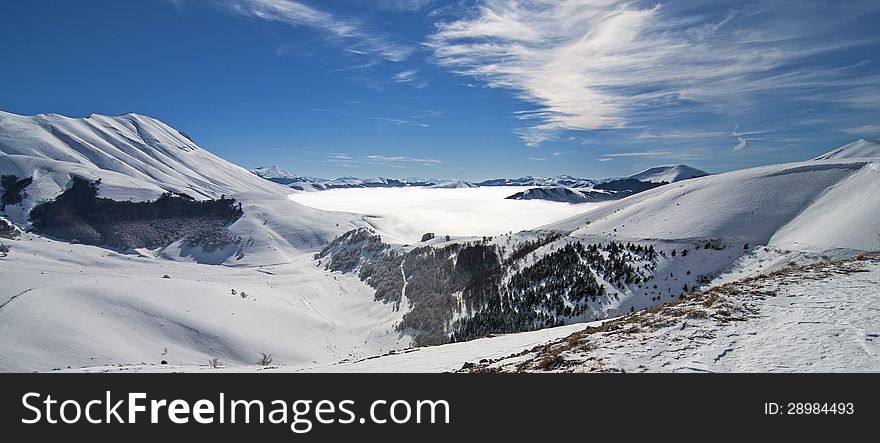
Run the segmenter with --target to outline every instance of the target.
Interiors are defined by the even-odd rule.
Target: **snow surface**
[[[327,272],[316,266],[308,252],[294,256],[284,263],[235,267],[168,261],[145,254],[123,254],[96,247],[63,243],[25,233],[18,241],[3,241],[12,247],[8,256],[0,259],[0,372],[46,371],[56,368],[137,363],[158,364],[162,359],[173,365],[199,365],[214,357],[230,364],[253,365],[263,351],[273,355],[275,363],[295,365],[330,363],[346,358],[357,359],[409,346],[411,339],[393,330],[401,314],[390,305],[374,301],[373,291],[353,276]]]
[[[880,157],[880,140],[872,140],[861,139],[826,153],[814,159],[815,160],[843,159],[850,158],[875,158]]]
[[[382,234],[385,241],[404,244],[417,242],[425,232],[433,232],[438,235],[465,236],[497,235],[505,232],[526,230],[599,207],[605,203],[591,203],[575,205],[560,202],[507,200],[507,196],[528,189],[519,187],[494,187],[445,189],[412,187],[402,188],[336,189],[313,193],[297,193],[290,196],[292,200],[307,206],[330,211],[345,211],[373,215],[378,218],[372,220]]]
[[[66,372],[192,372],[197,371],[220,372],[307,372],[368,373],[430,373],[458,371],[466,363],[476,363],[485,358],[499,359],[517,352],[557,340],[582,329],[587,326],[598,326],[599,321],[587,324],[570,325],[514,334],[501,335],[446,345],[407,349],[362,359],[353,360],[349,359],[332,364],[323,364],[303,366],[291,365],[274,365],[265,368],[252,365],[226,364],[217,369],[209,367],[206,361],[202,366],[156,365],[105,365],[77,368],[72,368]]]
[[[686,165],[668,165],[648,169],[637,174],[630,176],[631,178],[647,182],[654,182],[658,183],[663,182],[671,183],[692,178],[700,177],[708,175],[706,172]]]

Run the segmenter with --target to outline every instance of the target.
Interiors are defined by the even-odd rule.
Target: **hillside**
[[[290,189],[264,179],[201,148],[187,135],[158,120],[138,114],[129,114],[113,117],[94,115],[84,118],[72,118],[54,114],[24,116],[0,112],[0,175],[28,182],[16,193],[19,201],[1,206],[0,214],[22,227],[29,226],[29,212],[38,205],[53,199],[72,186],[74,176],[91,182],[100,181],[97,197],[122,202],[152,202],[168,192],[203,200],[231,197],[243,205],[243,216],[230,225],[231,238],[240,237],[238,246],[213,253],[190,247],[178,241],[155,253],[167,258],[215,263],[275,263],[287,260],[305,250],[313,250],[346,230],[363,225],[361,216],[337,213],[331,214],[300,205],[287,199]]]
[[[766,166],[687,180],[640,193],[591,212],[549,225],[543,229],[565,232],[576,238],[609,238],[623,240],[649,239],[670,241],[720,239],[745,245],[766,245],[813,252],[821,252],[845,249],[856,251],[880,251],[880,219],[869,214],[880,214],[880,168],[875,161],[844,159],[805,162]]]
[[[877,372],[880,368],[880,343],[876,326],[880,318],[880,259],[876,256],[863,256],[852,260],[788,269],[694,294],[680,301],[606,322],[600,326],[591,326],[551,343],[513,353],[503,358],[492,358],[493,350],[489,347],[471,363],[470,371],[485,372],[513,371],[541,372]],[[397,361],[397,366],[406,367],[407,361]],[[446,353],[455,355],[452,345]]]
[[[84,118],[73,118],[52,114],[23,116],[0,111],[0,172],[21,178],[33,177],[34,182],[27,187],[28,198],[22,211],[11,211],[9,215],[17,223],[25,222],[24,213],[40,201],[52,198],[65,189],[72,174],[88,180],[102,179],[101,196],[121,200],[152,200],[167,191],[189,195],[197,199],[214,198],[227,194],[254,192],[279,195],[284,193],[284,188],[261,179],[246,170],[202,149],[186,135],[155,119],[137,114],[129,114],[113,117],[94,115]]]

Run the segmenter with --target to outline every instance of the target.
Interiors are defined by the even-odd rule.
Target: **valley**
[[[795,314],[812,319],[810,305],[830,289],[810,283],[815,275],[873,275],[874,260],[846,261],[880,250],[880,143],[861,140],[813,160],[710,174],[681,165],[653,168],[629,177],[598,179],[521,177],[473,183],[457,180],[343,178],[347,186],[333,188],[330,181],[290,175],[273,167],[251,171],[227,162],[198,146],[189,136],[155,119],[135,114],[70,118],[57,115],[22,116],[0,112],[0,175],[4,175],[0,233],[0,370],[10,372],[66,370],[201,371],[215,358],[226,370],[331,371],[392,365],[389,370],[470,370],[683,370],[691,357],[703,362],[695,370],[785,369],[781,365],[744,357],[725,367],[697,357],[724,337],[737,356],[759,351],[767,342],[737,341],[725,322],[711,323],[715,311],[699,314],[701,340],[671,360],[649,359],[616,339],[588,345],[568,337],[589,325],[601,334],[614,325],[642,324],[647,315],[670,315],[722,291],[747,291],[747,301],[727,300],[722,308],[758,302],[765,278],[782,278],[802,295]],[[539,189],[550,195],[610,195],[590,204],[506,197]],[[830,287],[851,301],[857,288],[876,296],[876,284],[843,278]],[[661,328],[634,335],[655,349],[684,339]],[[839,323],[856,324],[867,338],[870,309],[847,312]],[[742,316],[781,315],[777,304],[745,310]],[[856,347],[816,367],[837,371]],[[857,368],[876,368],[876,359],[866,358]],[[778,348],[783,354],[801,352],[800,347]],[[296,183],[325,184],[307,189]],[[814,331],[794,328],[792,335]]]

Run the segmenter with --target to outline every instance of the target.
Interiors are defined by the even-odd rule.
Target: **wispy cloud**
[[[414,48],[408,45],[397,43],[371,29],[359,19],[341,17],[298,0],[211,0],[216,4],[236,14],[249,18],[284,23],[293,26],[311,28],[322,32],[329,38],[333,39],[348,52],[363,55],[376,56],[384,60],[395,62],[406,60],[413,52]]]
[[[804,6],[786,3],[738,2],[729,11],[712,13],[688,3],[663,3],[634,0],[480,0],[472,11],[440,23],[424,44],[433,52],[436,63],[491,87],[515,90],[519,98],[537,106],[516,116],[532,123],[515,131],[530,147],[557,139],[559,131],[622,128],[677,112],[700,110],[723,113],[731,109],[742,110],[773,99],[801,100],[816,93],[826,94],[830,100],[866,105],[880,99],[876,91],[860,97],[852,92],[867,88],[860,66],[832,66],[804,61],[877,41],[880,37],[850,24],[867,10],[877,12],[880,4],[869,2]]]
[[[330,153],[326,155],[326,157],[331,160],[344,161],[348,161],[354,159],[350,155],[342,153]]]
[[[401,12],[408,11],[417,11],[425,8],[432,4],[435,0],[374,0],[376,6],[382,9],[384,9]]]
[[[667,157],[676,154],[672,151],[658,150],[652,150],[650,151],[633,152],[611,153],[603,154],[603,157]]]
[[[880,125],[874,124],[867,124],[869,125],[858,126],[860,127],[848,128],[844,129],[841,131],[848,134],[859,135],[880,135]]]
[[[346,167],[354,168],[364,166],[376,167],[376,166],[396,168],[405,168],[415,165],[428,166],[432,166],[444,163],[444,161],[438,159],[425,157],[414,157],[403,155],[389,155],[375,154],[360,156],[355,156],[343,153],[331,153],[323,155],[322,159],[317,161],[324,163],[331,163],[340,165]]]
[[[411,82],[417,79],[417,70],[406,70],[393,75],[392,78],[395,82],[402,83]]]
[[[426,128],[431,126],[425,123],[409,120],[395,118],[377,117],[370,117],[374,120],[384,121],[392,123],[399,125],[405,125],[422,127]]]
[[[417,158],[405,156],[395,156],[373,155],[369,155],[365,157],[369,161],[396,162],[410,162],[432,164],[436,164],[443,163],[443,161],[431,158]]]
[[[404,83],[409,84],[418,89],[422,89],[428,87],[428,83],[419,79],[418,71],[414,70],[406,70],[397,73],[392,76],[392,81],[399,83]]]

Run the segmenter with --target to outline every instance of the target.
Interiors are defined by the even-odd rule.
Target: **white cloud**
[[[331,153],[326,155],[326,157],[331,160],[342,161],[346,161],[354,159],[350,156],[350,155],[342,153]]]
[[[514,90],[521,99],[538,107],[516,115],[534,123],[515,132],[531,147],[555,139],[559,131],[628,127],[637,119],[647,119],[676,105],[687,104],[721,112],[731,109],[744,109],[761,100],[769,100],[768,94],[790,94],[800,99],[804,92],[832,89],[835,96],[845,96],[848,88],[864,87],[864,81],[850,81],[861,75],[848,67],[815,66],[801,62],[815,56],[867,43],[870,39],[853,37],[846,23],[863,13],[860,7],[877,9],[877,5],[825,5],[834,11],[800,13],[805,8],[761,2],[737,4],[738,11],[715,16],[685,3],[664,4],[625,0],[480,0],[473,11],[456,19],[439,23],[424,45],[431,49],[437,63],[461,75],[473,77],[489,87]]]
[[[435,1],[433,0],[374,0],[376,5],[380,8],[399,12],[406,11],[417,11],[425,8]]]
[[[631,152],[615,153],[611,153],[603,154],[604,157],[664,157],[674,155],[673,151],[657,150],[651,150],[653,151]]]
[[[443,163],[443,161],[431,158],[417,158],[405,156],[395,156],[373,155],[366,156],[368,161],[396,162],[412,162],[428,164],[436,164]]]
[[[343,18],[296,0],[214,0],[214,2],[235,13],[250,18],[284,23],[294,26],[303,26],[319,30],[331,37],[340,39],[347,46],[345,50],[352,53],[377,56],[385,60],[398,62],[407,59],[414,50],[411,46],[396,43],[367,29],[366,25],[357,19]]]
[[[393,74],[392,79],[396,82],[402,83],[411,82],[417,79],[417,71],[413,70],[408,70]]]
[[[388,234],[390,241],[412,244],[426,232],[434,232],[440,235],[468,236],[493,235],[510,231],[516,232],[541,226],[607,204],[603,203],[572,204],[537,200],[513,200],[505,198],[528,187],[485,187],[465,189],[435,189],[415,187],[397,188],[343,189],[328,190],[317,193],[300,193],[290,196],[291,199],[308,206],[326,210],[364,213],[382,216],[372,220],[382,229],[384,239]]]
[[[734,151],[738,151],[744,149],[747,145],[749,140],[742,137],[738,137],[738,143],[733,149]]]
[[[842,130],[844,133],[856,135],[875,135],[880,134],[880,125],[873,124],[870,124],[852,128],[847,128]]]
[[[371,117],[371,119],[393,123],[399,125],[405,125],[416,126],[426,128],[431,125],[425,123],[409,120],[395,118],[377,117]]]

